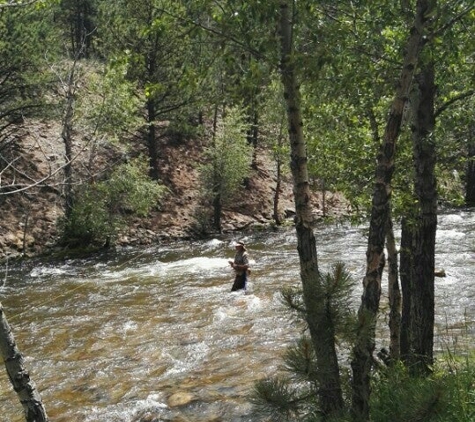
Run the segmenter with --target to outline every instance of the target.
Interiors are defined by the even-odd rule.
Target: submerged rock
[[[179,392],[172,394],[168,399],[168,405],[171,409],[173,407],[177,407],[187,405],[196,400],[196,398],[193,394],[185,392]]]

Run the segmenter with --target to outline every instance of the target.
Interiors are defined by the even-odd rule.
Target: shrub
[[[226,116],[218,122],[214,136],[212,145],[205,150],[205,155],[207,163],[200,167],[200,174],[204,192],[204,201],[213,204],[215,209],[215,224],[217,229],[220,230],[220,219],[221,207],[232,202],[234,198],[235,193],[246,177],[250,174],[252,157],[252,146],[249,145],[246,138],[246,132],[248,125],[244,123],[244,119],[242,110],[236,108],[232,108],[227,111]]]
[[[118,230],[125,222],[129,216],[136,215],[145,216],[165,193],[165,188],[148,177],[147,172],[147,165],[143,159],[139,158],[122,165],[115,169],[108,179],[97,183],[81,186],[76,192],[72,211],[69,219],[61,221],[62,243],[73,247],[82,246],[95,246],[108,244],[114,240]]]
[[[375,422],[385,422],[389,420],[393,422],[414,422],[418,421],[437,422],[470,422],[475,420],[475,395],[473,391],[475,380],[475,369],[473,362],[467,360],[464,364],[451,367],[450,371],[434,368],[435,372],[430,377],[416,377],[410,376],[409,371],[401,365],[395,365],[381,372],[374,382],[371,404],[371,420]]]

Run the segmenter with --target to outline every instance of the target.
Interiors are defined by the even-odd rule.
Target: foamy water
[[[301,334],[301,329],[282,305],[279,292],[284,286],[300,286],[299,265],[294,232],[290,230],[245,238],[253,262],[248,292],[230,292],[234,275],[227,262],[234,254],[233,239],[212,240],[159,246],[141,250],[131,248],[95,259],[10,268],[5,285],[0,291],[1,300],[33,380],[37,383],[51,421],[132,422],[147,415],[154,415],[164,421],[180,418],[194,421],[225,420],[230,422],[256,421],[248,397],[256,379],[279,372],[283,351]],[[436,265],[445,269],[448,277],[436,279],[437,325],[441,331],[475,318],[474,294],[475,213],[469,211],[440,216],[441,227],[438,231]],[[357,281],[362,279],[365,267],[366,229],[346,226],[333,226],[317,232],[320,268],[325,272],[337,261],[345,262]],[[0,410],[3,421],[23,422],[22,410],[5,373],[0,373]],[[361,282],[353,295],[356,308],[361,294]],[[435,346],[442,349],[446,336]]]

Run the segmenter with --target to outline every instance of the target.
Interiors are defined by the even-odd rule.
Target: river
[[[290,229],[244,236],[253,263],[248,292],[230,292],[233,276],[227,261],[234,253],[232,237],[195,242],[179,242],[142,249],[128,248],[86,260],[69,260],[55,264],[33,260],[19,267],[5,266],[0,273],[3,285],[0,289],[0,298],[29,372],[38,387],[51,422],[133,422],[141,419],[171,421],[213,421],[240,422],[257,420],[247,398],[255,380],[280,371],[282,353],[300,334],[301,328],[281,303],[279,291],[285,286],[300,286],[299,267],[294,229]],[[475,209],[440,214],[437,236],[436,267],[445,269],[447,277],[436,279],[437,351],[467,345],[473,339],[475,254]],[[336,261],[343,261],[358,282],[353,298],[356,310],[361,294],[361,281],[364,273],[367,228],[344,225],[331,225],[316,230],[320,268],[326,272]],[[0,413],[3,422],[23,421],[22,409],[3,369],[0,373]],[[386,316],[382,313],[381,324],[383,333]],[[383,308],[386,302],[384,285]]]

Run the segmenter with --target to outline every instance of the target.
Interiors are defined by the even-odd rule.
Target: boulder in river
[[[177,392],[173,394],[168,398],[168,405],[170,408],[174,407],[178,407],[182,406],[187,405],[196,400],[196,398],[193,394],[186,392]]]

